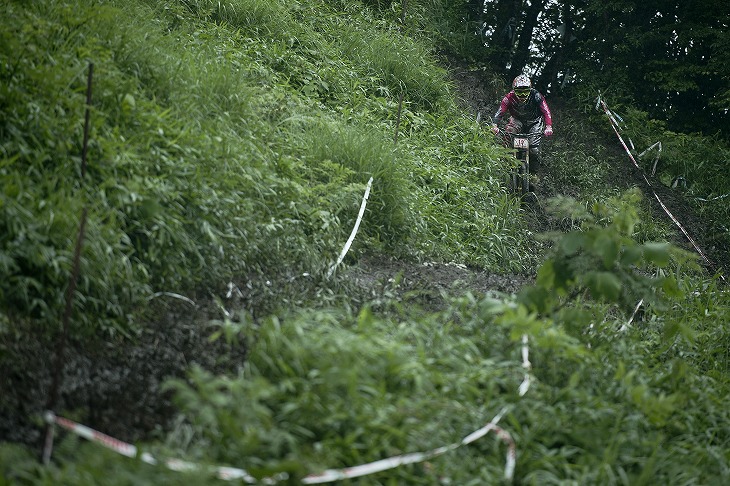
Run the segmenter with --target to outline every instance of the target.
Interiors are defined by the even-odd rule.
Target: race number
[[[513,144],[514,148],[523,149],[528,149],[529,147],[529,142],[527,138],[514,137]]]

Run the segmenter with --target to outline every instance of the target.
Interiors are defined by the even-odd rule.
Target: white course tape
[[[406,454],[348,468],[326,470],[320,473],[308,475],[302,479],[302,484],[320,484],[363,476],[395,468],[402,465],[422,462],[478,440],[492,431],[504,442],[508,445],[504,477],[510,481],[513,477],[516,460],[516,445],[510,434],[496,424],[508,410],[504,407],[488,424],[465,437],[461,441],[428,451]],[[138,453],[137,447],[114,438],[71,420],[57,416],[48,410],[45,415],[46,422],[52,425],[56,424],[92,442],[96,443],[127,457],[137,457]],[[227,480],[240,479],[252,485],[259,481],[243,469],[228,467],[211,467],[219,479]],[[167,459],[162,463],[173,471],[186,471],[199,470],[206,467],[186,461],[177,459]],[[154,465],[161,463],[150,454],[145,452],[138,456],[144,462]],[[288,478],[285,474],[276,477],[266,478],[260,481],[264,484],[274,484]]]
[[[496,425],[507,410],[503,409],[490,423],[465,437],[459,442],[425,452],[412,453],[393,457],[350,468],[335,470],[327,470],[319,474],[308,476],[301,481],[305,484],[317,484],[358,477],[394,468],[402,465],[422,462],[477,440],[491,431],[495,431],[498,437],[508,444],[508,450],[505,468],[505,479],[512,479],[516,460],[516,451],[515,444],[510,434]]]
[[[47,411],[44,418],[48,424],[56,424],[69,431],[92,442],[96,443],[122,455],[132,458],[137,457],[138,449],[134,445],[124,442],[66,418],[57,416],[53,412]],[[257,483],[256,479],[243,470],[234,468],[222,467],[215,468],[219,478],[228,480],[237,479],[242,479],[249,483]],[[189,462],[175,459],[169,459],[163,463],[170,469],[176,471],[188,471],[198,469],[200,466]],[[146,451],[139,456],[142,461],[152,465],[156,465],[160,462]]]
[[[154,298],[162,296],[166,296],[182,300],[192,305],[197,308],[197,304],[191,299],[182,295],[176,293],[170,292],[156,292],[148,297],[147,300],[151,300]]]
[[[619,331],[622,332],[628,329],[628,328],[632,323],[644,301],[643,299],[640,299],[635,308],[629,320],[624,324],[620,327]]]
[[[524,378],[519,388],[519,395],[524,396],[529,389],[531,381],[529,372],[531,369],[531,364],[529,360],[528,335],[523,334],[522,339],[522,365],[525,370]]]
[[[337,267],[343,260],[351,245],[354,240],[363,216],[373,181],[372,177],[369,178],[366,189],[361,205],[357,219],[350,236],[347,241],[335,264],[332,265],[328,271],[327,278],[331,277]]]
[[[662,150],[662,146],[661,141],[658,141],[638,155],[639,158],[643,157],[647,153],[657,147],[657,154],[654,160],[651,173],[652,177],[656,175],[656,168],[661,155]]]
[[[599,94],[597,101],[597,107],[601,106],[611,122],[611,125],[620,142],[636,169],[640,170],[643,178],[647,185],[651,190],[652,194],[666,214],[675,224],[685,236],[695,250],[710,267],[714,268],[715,266],[709,259],[680,222],[669,210],[653,188],[651,183],[628,148],[619,130],[619,125],[613,114]],[[718,275],[724,281],[726,280],[723,274]]]
[[[725,194],[719,196],[707,199],[708,198],[699,198],[701,197],[694,198],[699,201],[706,202],[722,199],[723,199],[730,196],[730,194]]]

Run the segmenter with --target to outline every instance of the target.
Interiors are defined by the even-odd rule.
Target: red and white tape
[[[506,407],[486,425],[468,435],[458,442],[428,451],[405,454],[369,463],[342,469],[329,469],[319,473],[308,475],[302,479],[302,484],[319,484],[369,475],[398,467],[402,465],[422,462],[478,440],[492,431],[508,446],[504,475],[506,479],[511,480],[513,476],[516,462],[516,445],[510,434],[496,424],[506,412]],[[139,452],[137,447],[65,418],[57,416],[48,410],[45,415],[45,420],[52,425],[57,425],[86,439],[128,457],[137,457]],[[228,480],[240,479],[251,484],[259,483],[273,484],[288,478],[283,475],[258,480],[243,469],[230,467],[211,467],[213,471],[219,479]],[[161,462],[145,451],[139,457],[144,462],[155,465],[162,463],[171,470],[180,471],[198,470],[205,467],[194,463],[178,459],[168,459]],[[45,450],[44,456],[50,457],[50,450]]]
[[[617,120],[617,115],[610,110],[605,102],[599,94],[597,101],[596,107],[601,106],[609,119],[611,125],[619,140],[629,157],[635,167],[641,171],[643,179],[651,190],[654,197],[665,212],[685,236],[697,252],[710,267],[714,268],[714,265],[704,253],[687,231],[677,219],[669,210],[654,190],[651,183],[635,159],[622,137],[619,131],[619,124]],[[720,278],[725,282],[725,277],[720,274]]]
[[[136,446],[117,439],[66,418],[58,416],[48,410],[44,417],[47,423],[59,426],[73,433],[90,441],[103,446],[122,455],[132,458],[138,456],[138,450]],[[242,469],[226,467],[215,467],[218,478],[226,480],[240,479],[252,484],[258,482],[255,478]],[[176,459],[168,459],[163,462],[170,469],[176,471],[188,471],[200,469],[199,465],[187,461]],[[149,453],[144,452],[139,457],[143,462],[153,465],[161,463]],[[50,457],[50,450],[45,450],[44,456]],[[265,485],[274,483],[264,479]],[[50,443],[46,445],[47,449],[51,447]]]

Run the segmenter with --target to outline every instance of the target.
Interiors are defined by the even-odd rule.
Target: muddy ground
[[[219,372],[230,371],[245,360],[245,349],[229,349],[221,342],[212,343],[208,341],[209,330],[199,324],[222,318],[222,310],[211,297],[216,295],[232,310],[237,305],[255,306],[266,298],[266,290],[283,282],[274,279],[271,283],[251,281],[237,301],[226,299],[226,286],[191,297],[196,306],[178,298],[162,296],[155,304],[158,318],[148,324],[137,339],[103,343],[91,348],[85,343],[70,343],[59,409],[77,412],[74,416],[88,425],[120,439],[131,442],[163,436],[175,411],[168,397],[159,386],[170,377],[183,377],[192,362]],[[494,292],[513,293],[532,281],[532,275],[499,275],[457,264],[432,263],[416,264],[376,255],[366,255],[346,270],[350,281],[362,299],[418,292],[424,304],[438,307],[441,293],[469,290],[479,293]],[[52,369],[51,343],[45,342],[40,340],[9,343],[18,351],[19,360],[11,367],[0,370],[0,440],[36,445],[40,443],[42,428],[39,418],[46,402],[51,379],[48,369]],[[488,116],[494,112],[504,92],[505,85],[452,61],[446,61],[465,110],[475,115],[480,111]],[[667,207],[718,268],[728,268],[728,246],[703,240],[704,222],[695,216],[677,192],[660,184],[652,186]],[[611,163],[616,169],[607,183],[620,188],[636,186],[647,189],[640,173],[634,169],[617,140],[596,135],[589,143],[604,144],[615,161]],[[565,191],[551,184],[549,156],[547,156],[538,196],[543,199]],[[550,101],[554,113],[557,137],[561,129],[561,116],[579,117],[558,98]],[[530,223],[536,233],[554,228],[554,223],[545,214],[532,214]],[[693,250],[686,236],[678,230],[674,243]],[[655,203],[655,218],[668,218],[663,209]],[[223,363],[218,358],[222,353],[230,357]]]
[[[679,189],[674,189],[643,173],[636,168],[613,132],[606,135],[584,130],[576,150],[582,150],[586,147],[600,147],[602,152],[608,159],[611,170],[604,181],[605,185],[623,190],[638,186],[650,202],[654,218],[667,222],[675,230],[670,242],[691,252],[704,255],[706,259],[701,257],[700,261],[709,272],[723,274],[730,271],[730,243],[727,238],[720,238],[706,233],[711,224],[699,216],[692,208]],[[508,85],[478,70],[473,70],[457,59],[447,58],[445,62],[450,72],[465,111],[475,114],[482,112],[481,118],[488,120],[496,111]],[[562,131],[567,123],[570,127],[580,127],[586,118],[576,106],[572,106],[560,97],[546,97],[552,112],[556,136],[567,136]],[[549,142],[545,151],[545,161],[541,168],[541,183],[537,188],[537,195],[542,201],[557,195],[571,196],[570,188],[555,185],[550,163],[555,154],[550,152]],[[536,219],[528,220],[534,225],[533,230],[537,232],[555,229],[555,225],[546,214]],[[608,118],[605,123],[610,127]]]

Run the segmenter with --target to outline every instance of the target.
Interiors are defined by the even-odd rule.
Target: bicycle
[[[521,196],[525,196],[534,191],[530,181],[530,133],[514,133],[508,132],[500,128],[499,135],[501,135],[504,146],[512,148],[515,158],[519,163],[510,173],[508,177],[508,185],[511,190]]]
[[[531,182],[530,159],[530,139],[536,135],[533,133],[513,133],[507,131],[500,126],[498,134],[494,137],[501,137],[501,141],[502,145],[508,148],[512,148],[516,160],[519,162],[513,170],[511,170],[508,176],[507,184],[511,191],[518,194],[524,199],[528,195],[535,197],[534,188]],[[476,118],[477,124],[481,124],[482,116],[482,112],[478,110]]]

